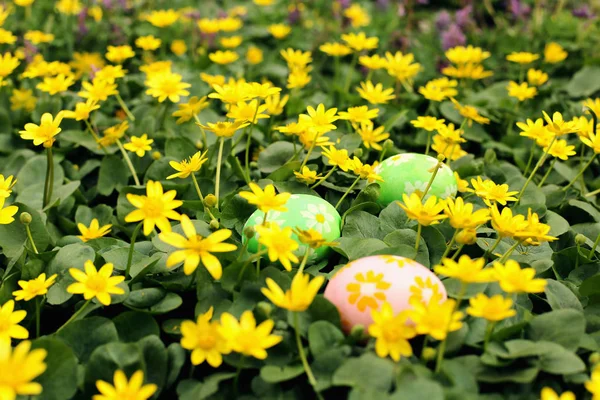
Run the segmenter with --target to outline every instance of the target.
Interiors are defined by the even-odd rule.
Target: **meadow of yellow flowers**
[[[600,157],[600,33],[598,1],[483,0],[220,0],[0,0],[0,400],[31,399],[67,400],[228,399],[555,400],[600,399]]]

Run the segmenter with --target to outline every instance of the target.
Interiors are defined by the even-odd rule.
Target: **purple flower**
[[[377,0],[376,3],[377,7],[381,10],[385,10],[389,7],[390,1],[391,0]]]
[[[452,18],[449,12],[445,10],[442,10],[442,11],[438,13],[435,21],[435,25],[438,31],[443,31],[447,29],[452,22]]]
[[[456,22],[460,28],[465,28],[472,24],[473,22],[470,15],[473,9],[473,5],[468,5],[463,8],[455,12],[455,18]]]
[[[444,51],[456,46],[466,45],[466,38],[461,29],[457,24],[452,24],[446,31],[442,32],[441,37],[442,47]]]
[[[513,15],[514,16],[518,19],[520,19],[528,16],[531,10],[529,6],[522,4],[520,0],[510,0],[509,3],[509,9]]]
[[[417,4],[424,5],[425,5],[429,4],[429,0],[417,0]]]
[[[576,8],[572,10],[572,15],[579,18],[587,19],[591,19],[595,17],[594,13],[592,11],[589,6],[590,5],[583,5],[581,6]]]
[[[350,7],[351,1],[349,0],[338,0],[339,6],[340,4],[341,9],[345,9],[349,7]]]
[[[288,21],[290,25],[294,25],[295,24],[300,20],[301,14],[300,10],[296,7],[293,8],[293,9],[289,11],[288,16]]]
[[[86,25],[87,8],[83,8],[81,12],[78,15],[78,33],[77,33],[80,38],[86,35],[88,31],[88,29]]]

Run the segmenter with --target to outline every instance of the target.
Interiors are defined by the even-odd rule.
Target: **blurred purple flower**
[[[456,46],[466,45],[466,37],[459,26],[456,24],[452,24],[446,31],[442,32],[441,37],[442,47],[444,51]]]
[[[288,21],[290,25],[292,25],[296,24],[299,20],[301,16],[301,14],[300,10],[296,7],[295,6],[288,14]]]
[[[341,8],[344,9],[350,7],[351,3],[351,1],[349,0],[338,0],[338,2]]]
[[[442,10],[442,11],[438,13],[435,21],[435,25],[438,31],[443,31],[447,29],[452,22],[452,18],[450,14],[447,10]]]
[[[591,19],[595,17],[594,13],[592,11],[589,6],[590,5],[582,5],[572,10],[572,15],[579,18],[587,19]]]
[[[424,5],[425,5],[429,4],[429,0],[417,0],[417,4]]]
[[[456,10],[455,17],[456,23],[457,23],[459,27],[463,29],[467,27],[473,23],[471,16],[471,13],[473,9],[473,5],[468,5],[463,8],[457,11]]]
[[[389,6],[390,2],[390,0],[377,0],[376,4],[378,8],[382,10],[386,10]]]
[[[522,4],[523,3],[519,0],[510,0],[509,3],[509,9],[512,14],[518,19],[524,18],[528,16],[531,10],[531,9],[528,5]]]
[[[88,33],[88,29],[85,22],[86,22],[86,18],[88,9],[84,7],[80,13],[78,15],[78,30],[77,34],[79,38],[83,37],[84,36]]]
[[[108,10],[110,10],[113,6],[113,0],[102,0],[101,2],[104,8]]]

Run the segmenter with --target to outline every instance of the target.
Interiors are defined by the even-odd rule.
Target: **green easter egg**
[[[332,242],[338,239],[341,235],[341,217],[335,208],[329,203],[322,198],[310,195],[300,194],[296,194],[291,196],[285,206],[288,210],[283,212],[277,211],[271,211],[268,213],[267,222],[276,223],[281,227],[299,228],[305,230],[312,228],[320,233],[326,241]],[[313,263],[323,259],[331,249],[327,246],[323,246],[313,251],[312,249],[308,260]],[[262,224],[265,213],[257,209],[250,217],[243,228]],[[258,252],[258,233],[248,241],[248,251],[254,253]],[[297,235],[293,234],[293,238],[298,242],[300,246],[294,253],[300,258],[305,254],[307,246],[298,241]],[[247,242],[247,238],[243,236],[243,243]]]
[[[405,192],[408,195],[415,192],[424,192],[432,176],[432,172],[438,161],[436,158],[422,154],[414,153],[405,153],[389,157],[376,167],[376,171],[382,178],[384,182],[379,182],[381,188],[378,203],[385,206],[394,201],[402,201],[402,196]],[[432,196],[432,195],[442,199],[456,195],[457,191],[457,182],[452,170],[448,166],[444,164],[439,170],[425,198]]]

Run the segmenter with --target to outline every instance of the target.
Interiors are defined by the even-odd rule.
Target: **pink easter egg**
[[[338,308],[344,330],[348,333],[355,325],[362,325],[366,328],[373,322],[371,311],[379,309],[384,302],[389,302],[396,314],[410,308],[409,301],[411,296],[419,296],[423,301],[427,302],[435,292],[440,293],[442,301],[446,299],[447,295],[444,285],[436,275],[427,268],[413,260],[404,257],[388,255],[377,255],[358,259],[350,262],[336,273],[329,282],[323,295]]]

